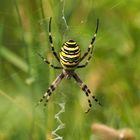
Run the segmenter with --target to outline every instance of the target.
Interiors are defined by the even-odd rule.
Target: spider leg
[[[99,24],[99,19],[97,19],[97,23],[95,32],[91,42],[88,48],[88,49],[83,55],[80,60],[80,62],[88,55],[92,47],[93,50],[94,45],[93,45],[95,41],[98,30]],[[87,65],[89,63],[88,62],[91,58],[91,56],[89,56],[89,57],[86,63],[88,63],[86,64],[84,65]],[[90,55],[92,54],[93,51],[92,51]],[[81,67],[80,65],[79,68]],[[82,67],[83,67],[83,66],[82,65]]]
[[[49,99],[52,93],[56,88],[61,81],[64,77],[64,75],[62,72],[61,74],[57,76],[57,77],[50,86],[47,91],[40,100],[37,105],[39,105],[44,99],[45,101],[44,106],[46,106]]]
[[[62,67],[56,66],[55,66],[52,64],[39,53],[37,51],[37,53],[42,60],[46,63],[50,65],[52,68],[57,69],[62,69]]]
[[[87,84],[86,86],[75,72],[73,75],[73,77],[81,88],[84,92],[88,98],[89,108],[86,112],[87,114],[89,112],[92,106],[91,101],[89,97],[90,94],[95,101],[96,102],[100,105],[101,105],[97,98],[93,95],[91,95],[91,92],[87,86]]]
[[[77,68],[83,68],[87,66],[92,57],[93,50],[93,46],[90,54],[88,58],[85,63],[86,64],[80,65],[78,65]]]
[[[51,23],[52,17],[50,17],[49,26],[49,39],[51,47],[51,49],[53,53],[53,54],[56,58],[58,61],[59,63],[60,61],[60,60],[57,53],[56,52],[54,48],[52,37],[51,30]]]

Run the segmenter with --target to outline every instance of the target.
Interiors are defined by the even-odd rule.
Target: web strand
[[[57,134],[57,131],[62,129],[66,126],[65,125],[61,120],[60,117],[60,113],[61,115],[64,111],[65,113],[65,103],[59,103],[60,109],[60,111],[56,114],[55,114],[54,118],[56,119],[59,124],[57,128],[56,129],[52,131],[52,135],[53,135],[56,137],[51,140],[63,140],[63,137]]]

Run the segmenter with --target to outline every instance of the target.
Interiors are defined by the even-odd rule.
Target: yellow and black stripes
[[[61,51],[68,55],[76,54],[74,55],[76,55],[80,53],[80,49],[78,49],[78,48],[74,50],[75,49],[71,50],[64,46],[64,47],[61,48]]]
[[[65,68],[63,69],[74,69],[79,63],[80,58],[81,54],[80,48],[75,41],[71,40],[70,40],[66,42],[65,42],[62,47],[60,53],[60,62],[62,66],[63,67]]]
[[[46,92],[43,96],[38,103],[39,105],[43,100],[44,102],[44,106],[46,106],[49,99],[54,90],[56,89],[58,85],[64,77],[68,79],[72,77],[74,78],[80,87],[84,92],[88,99],[89,109],[85,112],[89,112],[92,106],[91,99],[91,98],[100,105],[101,105],[97,98],[93,95],[92,96],[91,92],[87,86],[87,85],[84,84],[80,78],[74,71],[77,68],[82,68],[87,66],[92,57],[93,50],[94,46],[94,42],[95,42],[99,24],[99,20],[97,18],[97,24],[95,32],[90,44],[86,52],[81,56],[81,51],[79,46],[75,41],[71,40],[68,41],[63,44],[60,51],[59,56],[55,51],[55,49],[53,43],[51,32],[51,19],[53,18],[50,18],[49,25],[49,39],[51,47],[52,52],[55,57],[61,65],[62,66],[55,66],[50,63],[50,62],[38,53],[37,54],[41,57],[43,61],[50,65],[52,68],[57,69],[62,69],[62,73],[59,75],[57,77],[50,86]],[[85,63],[86,64],[80,65],[78,64],[88,55],[89,53],[89,55]]]
[[[49,39],[52,51],[54,55],[58,61],[59,63],[60,61],[60,60],[57,53],[55,51],[52,38],[51,29],[51,20],[52,18],[50,16],[49,27]]]

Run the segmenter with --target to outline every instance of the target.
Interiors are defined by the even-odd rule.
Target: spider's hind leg
[[[87,84],[86,86],[75,72],[73,75],[73,77],[81,88],[84,92],[88,98],[89,108],[86,112],[87,114],[89,112],[92,106],[92,105],[91,101],[89,97],[91,95],[94,100],[96,101],[94,102],[97,102],[100,106],[101,104],[97,98],[93,95],[92,96],[91,93],[91,92],[87,86]]]
[[[41,102],[45,101],[44,104],[44,106],[46,106],[49,99],[52,93],[56,88],[61,81],[64,77],[64,74],[62,73],[58,76],[57,77],[54,81],[50,86],[47,91],[40,100],[37,104],[38,106]]]

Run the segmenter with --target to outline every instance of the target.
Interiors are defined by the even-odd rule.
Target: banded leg
[[[86,86],[75,72],[73,75],[73,77],[81,88],[84,92],[88,98],[89,108],[86,112],[87,114],[89,112],[92,106],[91,101],[89,97],[90,94],[95,101],[96,102],[100,105],[101,105],[97,98],[93,95],[91,95],[91,92],[87,86],[87,84]]]
[[[93,46],[90,54],[86,62],[85,63],[85,64],[77,66],[77,68],[83,68],[87,66],[89,62],[92,57],[93,50]]]
[[[47,91],[40,100],[37,105],[39,105],[44,99],[45,101],[44,105],[45,107],[52,93],[56,88],[61,81],[64,77],[64,74],[62,73],[58,76],[57,77],[50,86]]]
[[[51,47],[51,49],[53,53],[53,54],[56,58],[58,61],[59,63],[60,61],[60,60],[57,53],[55,51],[52,38],[51,29],[51,20],[52,18],[50,16],[49,27],[49,39]]]
[[[89,46],[87,51],[85,52],[81,58],[80,62],[87,56],[91,49],[92,48],[94,47],[93,44],[95,41],[97,32],[98,32],[99,23],[99,19],[97,19],[97,23],[95,32],[91,42]],[[91,59],[90,57],[89,60]]]
[[[37,51],[37,53],[42,60],[46,63],[50,65],[52,68],[57,69],[62,69],[62,67],[56,66],[55,66],[52,64],[39,53]]]

